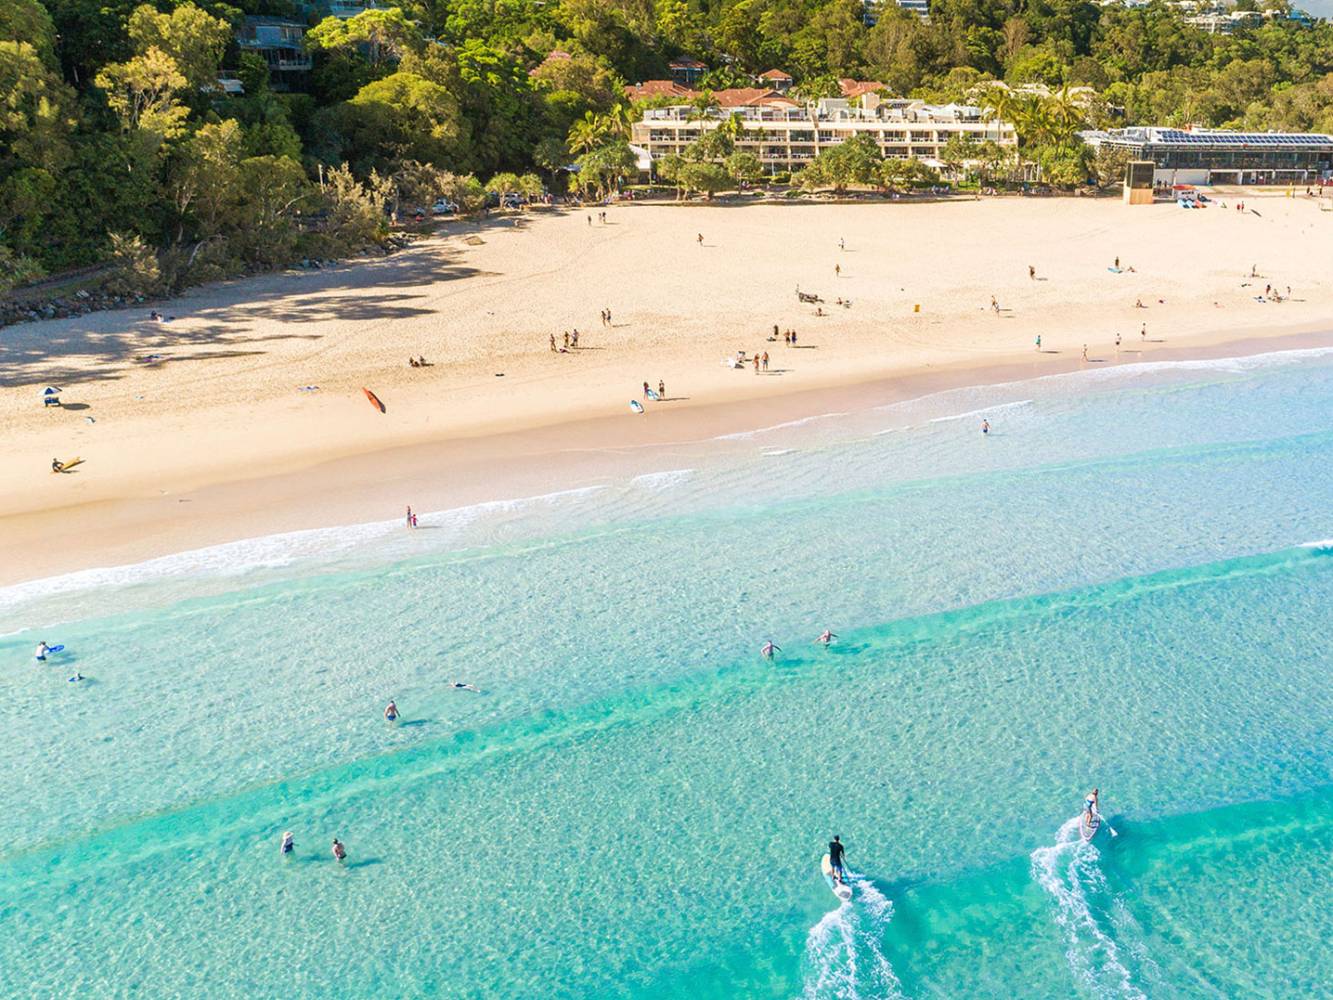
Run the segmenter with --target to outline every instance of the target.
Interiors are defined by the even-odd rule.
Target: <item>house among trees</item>
[[[670,61],[669,68],[671,79],[682,86],[693,87],[708,71],[707,65],[695,59],[687,57],[680,57]]]
[[[242,52],[254,53],[263,58],[268,66],[273,87],[278,90],[288,89],[299,84],[304,75],[312,69],[312,58],[305,46],[306,24],[292,19],[260,16],[246,16],[236,34],[237,43]]]
[[[764,85],[779,93],[784,94],[793,86],[794,80],[792,76],[781,70],[771,69],[759,75],[759,81]]]

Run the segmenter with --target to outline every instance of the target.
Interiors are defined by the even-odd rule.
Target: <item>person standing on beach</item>
[[[1035,280],[1035,267],[1030,264],[1028,268],[1030,280]]]
[[[762,365],[764,372],[768,371],[769,365],[769,356],[767,351],[764,351],[762,357]]]
[[[797,332],[793,329],[791,332],[791,345],[796,347],[797,341]]]
[[[701,233],[699,233],[696,238],[699,246],[702,247],[703,245],[704,239]]]
[[[1141,342],[1146,342],[1146,322],[1141,327]]]
[[[1122,341],[1121,335],[1118,331],[1115,338],[1115,344],[1118,356]]]
[[[1082,362],[1088,362],[1087,346],[1088,345],[1084,344],[1082,350]]]
[[[571,344],[574,349],[578,348],[579,333],[575,327],[572,334]]]
[[[557,352],[557,347],[553,332],[549,336],[549,346],[551,352]]]
[[[587,224],[590,228],[592,224],[592,218],[590,214],[586,217],[587,219]]]
[[[1038,334],[1035,339],[1035,350],[1040,353],[1042,349],[1042,339],[1040,334]]]
[[[841,251],[845,251],[845,240],[842,238],[840,238],[839,243],[839,247]]]
[[[658,390],[659,397],[662,401],[666,399],[666,393],[665,389],[664,380],[659,379]]]
[[[757,354],[753,356],[753,369],[755,374],[758,374],[760,371],[760,367],[761,361],[760,356],[761,355]]]
[[[650,386],[646,380],[643,384],[643,397],[646,402],[649,398]]]
[[[835,276],[840,278],[841,270],[840,264],[835,264]]]
[[[414,527],[414,516],[410,504],[406,509],[405,522],[408,528]]]

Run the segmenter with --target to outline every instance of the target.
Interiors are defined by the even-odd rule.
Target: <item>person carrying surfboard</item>
[[[45,662],[50,648],[45,641],[40,641],[35,650],[34,656],[36,661],[41,662]]]
[[[835,882],[839,884],[843,883],[845,879],[844,857],[845,851],[844,847],[841,843],[839,835],[835,835],[829,845],[829,859],[832,871],[832,876]]]

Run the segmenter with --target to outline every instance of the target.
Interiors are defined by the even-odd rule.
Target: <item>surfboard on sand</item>
[[[368,388],[363,387],[363,392],[372,405],[382,413],[386,412],[385,406],[375,394]]]
[[[631,400],[629,404],[631,410],[635,413],[642,414],[644,411],[643,405],[636,400]]]
[[[69,461],[62,463],[62,467],[60,470],[52,469],[52,473],[61,473],[66,472],[83,463],[83,459],[81,457],[77,457]]]
[[[851,887],[844,882],[838,882],[834,880],[830,857],[826,852],[821,859],[821,869],[824,879],[832,892],[843,902],[850,901],[853,893]]]

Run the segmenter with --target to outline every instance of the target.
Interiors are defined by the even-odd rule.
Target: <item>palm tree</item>
[[[569,149],[576,153],[587,154],[601,145],[605,136],[606,123],[601,116],[587,110],[582,118],[574,122],[569,129],[567,143]]]

